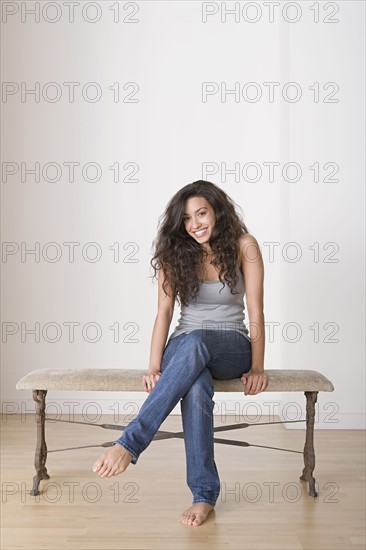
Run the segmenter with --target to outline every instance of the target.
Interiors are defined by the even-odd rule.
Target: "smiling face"
[[[209,252],[210,248],[208,244],[215,222],[215,215],[213,207],[210,204],[204,197],[198,196],[194,196],[186,200],[184,206],[183,220],[186,231],[191,236],[204,247]]]

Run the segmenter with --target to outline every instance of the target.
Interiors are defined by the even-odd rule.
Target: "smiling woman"
[[[214,507],[220,492],[220,481],[214,457],[213,422],[214,394],[213,379],[242,378],[244,393],[254,395],[267,387],[267,378],[264,372],[263,262],[257,241],[248,231],[235,208],[235,204],[225,192],[213,183],[201,180],[187,185],[178,191],[168,203],[155,243],[155,254],[150,262],[158,276],[158,310],[153,328],[149,368],[143,379],[143,385],[149,394],[136,418],[129,423],[122,434],[95,464],[93,470],[105,478],[122,473],[130,463],[136,464],[140,455],[149,445],[161,424],[180,400],[187,465],[187,482],[193,496],[193,503],[181,516],[181,521],[188,525],[200,525]],[[176,300],[181,303],[181,315],[178,325],[167,340]],[[253,339],[244,322],[244,297],[246,291],[249,317],[256,329]]]
[[[180,189],[168,203],[155,242],[155,253],[151,261],[156,276],[158,270],[163,269],[164,277],[163,287],[165,292],[170,288],[173,302],[177,301],[183,306],[197,295],[201,280],[225,280],[231,291],[235,291],[235,286],[238,281],[237,264],[241,262],[240,239],[245,235],[249,236],[248,229],[237,211],[235,202],[219,187],[210,182],[199,180]]]

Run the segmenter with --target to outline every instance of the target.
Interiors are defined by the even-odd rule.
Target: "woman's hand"
[[[266,375],[265,375],[263,371],[255,371],[252,370],[248,373],[246,373],[241,376],[241,379],[244,385],[244,391],[245,395],[254,395],[262,391],[266,388],[268,383],[268,379]]]
[[[149,394],[151,391],[155,386],[159,379],[161,375],[161,371],[157,371],[153,372],[149,372],[143,375],[142,382],[143,387]]]

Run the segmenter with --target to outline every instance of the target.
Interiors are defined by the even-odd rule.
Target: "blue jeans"
[[[163,353],[160,378],[144,402],[136,418],[128,424],[120,438],[112,443],[117,443],[127,450],[133,457],[131,463],[136,464],[140,455],[148,446],[162,423],[180,400],[186,457],[186,479],[193,496],[193,503],[206,503],[214,506],[220,492],[220,480],[214,458],[214,422],[213,410],[215,403],[213,399],[214,392],[213,379],[227,379],[240,378],[242,374],[251,370],[251,340],[240,332],[232,330],[197,329],[177,336],[168,340]]]

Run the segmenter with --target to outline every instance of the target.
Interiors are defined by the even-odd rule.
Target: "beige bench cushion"
[[[102,369],[98,368],[82,369],[50,369],[38,369],[31,372],[20,379],[16,385],[16,389],[39,390],[91,391],[145,391],[142,386],[142,377],[146,370],[116,369]],[[267,392],[302,391],[333,391],[334,387],[331,381],[317,371],[309,370],[264,370],[268,378]],[[240,378],[227,380],[214,380],[214,392],[243,392],[244,388]]]

